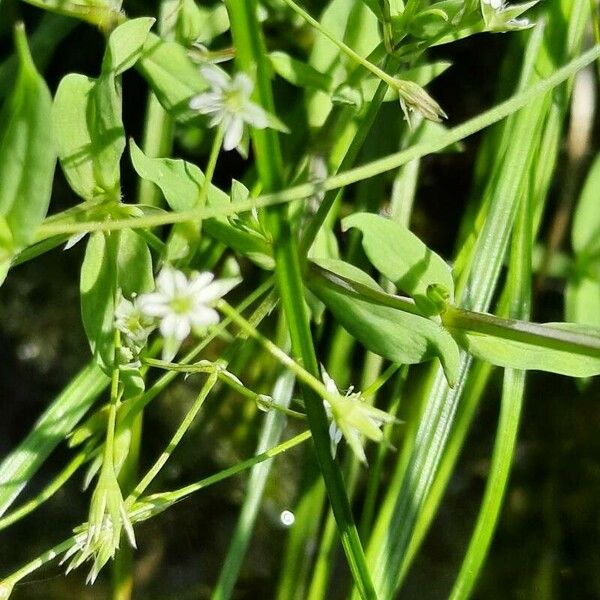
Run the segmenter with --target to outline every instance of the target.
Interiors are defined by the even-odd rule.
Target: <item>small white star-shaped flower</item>
[[[190,108],[202,114],[211,116],[210,127],[220,126],[224,127],[223,149],[228,151],[238,147],[241,143],[245,124],[261,129],[269,127],[269,116],[262,108],[250,99],[254,86],[252,80],[245,73],[237,73],[232,79],[222,70],[212,65],[204,65],[200,71],[202,76],[210,84],[210,90],[194,96],[189,103]]]
[[[493,10],[500,11],[504,6],[504,1],[502,0],[483,0],[484,3],[490,5]]]
[[[118,298],[115,310],[115,326],[124,336],[124,341],[126,346],[133,346],[137,351],[146,345],[148,337],[155,327],[151,319],[141,311],[137,303],[137,297],[132,301],[127,299],[119,292]]]
[[[364,401],[360,393],[354,393],[351,387],[345,395],[340,394],[334,381],[322,366],[322,376],[328,395],[324,400],[324,406],[331,423],[329,432],[332,443],[332,450],[336,447],[343,435],[360,462],[367,463],[361,435],[379,443],[384,438],[381,428],[384,423],[398,422],[395,418],[384,411],[376,408]]]
[[[163,351],[163,360],[169,360],[174,357],[182,342],[191,333],[192,329],[199,329],[219,323],[219,314],[211,305],[233,288],[238,283],[238,279],[214,280],[214,275],[209,272],[193,272],[189,278],[182,272],[168,266],[162,269],[156,280],[156,291],[138,297],[137,306],[142,313],[160,320],[159,329],[165,340]]]

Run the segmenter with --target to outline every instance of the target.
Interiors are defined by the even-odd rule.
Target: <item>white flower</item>
[[[120,546],[121,534],[124,532],[131,546],[136,549],[136,544],[134,532],[114,471],[113,464],[104,463],[102,469],[97,486],[92,496],[88,523],[76,529],[75,543],[64,555],[61,564],[71,559],[67,568],[67,573],[89,560],[94,561],[86,582],[93,584],[100,571],[109,560],[113,559]]]
[[[142,312],[137,304],[137,298],[132,301],[125,298],[119,290],[117,303],[115,311],[115,326],[124,336],[124,342],[127,347],[133,346],[137,352],[144,347],[150,334],[155,328],[151,319]]]
[[[212,127],[221,125],[224,129],[223,149],[228,151],[238,147],[242,139],[244,127],[246,123],[259,129],[265,129],[269,124],[269,118],[266,112],[258,105],[250,100],[253,89],[253,84],[250,78],[244,73],[237,73],[232,79],[220,69],[211,65],[204,65],[200,71],[203,77],[210,85],[210,90],[202,93],[192,98],[189,104],[191,109],[212,117],[209,124]]]
[[[496,11],[501,11],[504,6],[504,1],[502,0],[483,0],[484,3],[491,6],[491,8],[495,10]]]
[[[240,280],[233,278],[213,281],[215,276],[209,272],[193,272],[189,278],[182,272],[167,266],[162,269],[156,280],[156,291],[138,297],[137,306],[144,315],[160,319],[159,329],[165,340],[163,351],[163,360],[170,360],[174,357],[182,342],[191,333],[192,329],[199,329],[219,323],[219,314],[211,305],[233,288]]]
[[[354,393],[352,386],[345,395],[341,395],[335,383],[323,367],[321,367],[323,380],[328,394],[324,401],[324,406],[331,423],[329,432],[332,442],[332,447],[335,448],[343,435],[360,462],[366,463],[366,456],[363,447],[361,435],[379,443],[383,438],[383,434],[380,428],[385,423],[396,422],[396,419],[384,411],[376,408],[365,402],[360,393]]]

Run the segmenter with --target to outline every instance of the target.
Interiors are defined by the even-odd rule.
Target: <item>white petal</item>
[[[141,312],[150,317],[163,317],[170,312],[167,299],[165,299],[164,295],[155,291],[154,293],[144,294],[137,299],[137,307]]]
[[[241,279],[235,278],[224,279],[216,280],[194,294],[194,301],[206,304],[210,303],[220,298],[225,295],[239,283]]]
[[[188,279],[184,273],[178,270],[175,270],[174,273],[175,293],[175,297],[180,298],[178,297],[184,296],[189,294],[189,283]]]
[[[241,140],[242,139],[244,122],[241,116],[235,116],[231,118],[231,122],[226,127],[223,145],[223,149],[226,151],[230,151],[237,147]]]
[[[162,319],[160,325],[160,331],[164,338],[173,338],[182,341],[188,336],[191,330],[191,326],[187,316],[182,317],[174,314],[169,314]]]
[[[329,393],[333,395],[338,395],[339,393],[337,386],[334,381],[329,375],[326,371],[322,364],[321,366],[322,378],[326,388]]]
[[[249,98],[252,93],[254,86],[253,82],[249,76],[244,73],[238,73],[233,77],[232,87],[234,87],[242,93],[245,97]]]
[[[192,311],[189,315],[189,317],[193,323],[194,327],[204,327],[209,325],[213,325],[218,323],[220,319],[219,314],[216,310],[205,306],[199,306]]]
[[[222,70],[212,65],[205,65],[200,69],[200,73],[209,85],[216,91],[228,88],[231,84],[231,80],[227,74]]]
[[[201,290],[207,286],[213,281],[214,277],[213,273],[206,271],[204,272],[194,272],[190,278],[189,291],[192,295],[196,296]]]
[[[156,283],[157,291],[166,298],[173,298],[176,293],[176,284],[175,280],[176,276],[176,272],[174,268],[168,267],[163,267],[156,279]]]
[[[248,101],[244,106],[242,116],[247,123],[258,129],[263,129],[267,127],[269,123],[267,114],[260,106],[252,102]]]
[[[209,114],[223,110],[223,100],[221,95],[214,92],[206,92],[193,97],[190,101],[189,104],[190,109],[195,110],[203,114]]]

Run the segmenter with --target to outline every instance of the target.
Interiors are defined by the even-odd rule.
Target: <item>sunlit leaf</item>
[[[418,363],[438,357],[442,363],[450,385],[455,384],[459,354],[458,348],[451,335],[438,323],[423,317],[352,296],[342,289],[330,285],[322,279],[316,277],[311,279],[309,284],[312,290],[333,314],[338,322],[353,336],[371,351],[393,362],[407,364]],[[329,271],[372,288],[380,290],[376,282],[361,270],[343,261],[329,259],[320,259],[315,262]]]
[[[450,268],[443,259],[433,252],[415,235],[406,228],[395,222],[382,216],[370,213],[355,213],[342,220],[342,229],[358,228],[363,234],[362,243],[368,258],[375,267],[400,290],[410,295],[424,313],[430,315],[440,311],[432,294],[435,288],[447,295],[449,301],[453,301],[454,285]]]
[[[34,238],[37,228],[46,215],[49,205],[56,158],[51,130],[49,126],[51,107],[51,95],[44,81],[37,71],[31,57],[23,27],[17,27],[15,36],[19,65],[18,77],[11,95],[5,104],[0,115],[0,214],[2,221],[0,228],[0,262],[7,266],[6,260],[15,251],[29,244]]]

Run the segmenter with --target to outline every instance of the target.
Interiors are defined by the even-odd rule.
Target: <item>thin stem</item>
[[[211,185],[212,180],[223,141],[225,130],[222,124],[217,127],[217,129],[214,137],[208,162],[206,167],[204,183],[201,188],[197,204],[198,208],[203,209],[206,204],[207,195]]]
[[[137,485],[126,500],[126,506],[131,507],[152,482],[166,463],[181,440],[191,425],[202,405],[217,381],[217,372],[214,371],[203,386],[194,403],[180,424],[170,441],[167,447],[142,479]]]
[[[86,460],[89,456],[90,448],[85,448],[74,456],[64,469],[45,487],[40,494],[25,503],[4,516],[0,520],[0,530],[4,529],[26,516],[38,508],[42,504],[53,496],[72,476]]]
[[[523,108],[535,98],[546,93],[563,82],[588,64],[600,58],[600,46],[599,44],[556,71],[552,75],[483,113],[449,130],[445,133],[400,151],[358,167],[339,173],[316,184],[306,183],[283,190],[265,194],[253,199],[237,203],[214,207],[197,208],[180,212],[99,222],[95,221],[74,223],[45,223],[38,229],[36,240],[38,242],[53,236],[63,234],[72,234],[90,231],[109,231],[127,228],[151,228],[157,226],[237,214],[259,208],[273,206],[310,197],[316,193],[341,188],[395,169],[415,159],[437,152],[482,130]]]
[[[220,300],[217,306],[228,318],[239,326],[244,332],[257,341],[275,358],[284,366],[292,371],[296,376],[300,380],[323,398],[329,398],[329,393],[324,384],[318,379],[302,367],[279,347],[261,334],[232,307],[225,300]]]
[[[337,39],[333,34],[328,31],[315,19],[307,12],[292,0],[283,0],[289,7],[299,15],[308,23],[317,30],[349,57],[366,68],[377,77],[395,89],[399,88],[397,80],[369,61],[361,56],[343,42]]]

